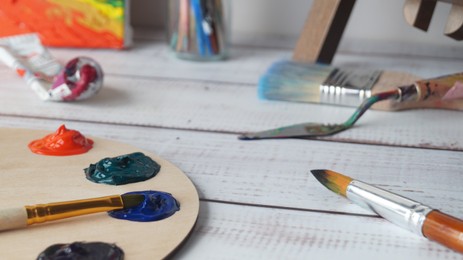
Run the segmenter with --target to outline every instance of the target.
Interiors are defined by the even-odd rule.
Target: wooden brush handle
[[[460,82],[457,84],[461,85],[463,81],[463,73],[457,73],[451,75],[443,76],[438,78],[418,81],[415,84],[419,91],[419,100],[426,102],[433,102],[438,106],[444,96],[446,96],[449,90],[457,86],[456,82]],[[461,101],[461,97],[457,99]],[[448,100],[444,101],[448,103]]]
[[[417,85],[420,90],[420,95],[417,101],[412,101],[398,102],[395,100],[387,100],[376,103],[372,107],[373,109],[382,110],[401,110],[423,108],[450,109],[453,110],[463,110],[463,99],[447,100],[443,101],[442,97],[454,84],[441,85],[437,86],[432,84],[428,85],[423,82],[420,82],[421,79],[413,75],[405,73],[388,71],[384,71],[378,81],[374,86],[372,90],[373,94],[391,90],[400,86],[411,85],[418,81]]]
[[[27,213],[24,207],[17,207],[19,208],[15,208],[5,209],[0,211],[0,231],[2,231],[10,229],[23,228],[27,226]]]
[[[436,210],[429,212],[423,225],[422,231],[424,236],[458,252],[463,253],[463,221],[461,220],[443,213]]]

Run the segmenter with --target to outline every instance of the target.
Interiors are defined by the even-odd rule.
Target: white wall
[[[430,28],[427,33],[407,25],[403,15],[403,8],[404,0],[357,0],[355,7],[344,34],[340,49],[351,50],[361,49],[365,51],[364,43],[368,43],[367,51],[373,51],[382,52],[392,48],[402,47],[404,52],[413,52],[419,54],[433,55],[431,52],[437,48],[446,48],[453,53],[461,51],[462,55],[456,55],[463,58],[463,41],[456,41],[443,34],[450,5],[445,3],[438,3]],[[269,37],[274,39],[273,44],[289,47],[293,46],[306,18],[311,5],[312,0],[229,0],[232,6],[232,14],[231,23],[233,43],[250,44],[254,42],[268,42]],[[131,0],[131,6],[132,24],[136,27],[147,27],[164,28],[166,2],[171,0]]]

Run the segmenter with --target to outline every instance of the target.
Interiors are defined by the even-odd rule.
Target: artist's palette
[[[124,250],[126,259],[158,259],[166,257],[178,247],[191,231],[197,219],[199,208],[198,194],[193,184],[181,170],[169,162],[152,153],[144,151],[129,145],[92,137],[86,133],[82,133],[95,141],[93,149],[84,154],[69,156],[45,156],[32,153],[27,146],[30,141],[41,138],[52,132],[21,129],[0,129],[1,143],[0,156],[0,209],[30,205],[89,198],[126,193],[132,191],[155,190],[171,193],[180,203],[180,210],[167,219],[151,222],[134,222],[112,218],[105,213],[99,213],[32,225],[27,228],[0,232],[0,250],[2,259],[35,259],[41,251],[55,243],[70,243],[78,241],[114,243]],[[83,169],[105,157],[112,157],[134,152],[143,152],[161,165],[161,170],[155,177],[143,182],[117,186],[92,183],[86,179]]]

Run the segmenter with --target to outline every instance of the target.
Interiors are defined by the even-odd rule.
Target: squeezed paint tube
[[[23,35],[0,38],[0,60],[8,66],[17,72],[19,76],[23,78],[30,87],[42,100],[65,101],[70,101],[86,99],[97,93],[102,86],[103,82],[103,72],[98,63],[90,58],[84,57],[78,57],[73,59],[64,67],[55,60],[48,51],[41,43],[39,37],[35,34],[25,34]]]

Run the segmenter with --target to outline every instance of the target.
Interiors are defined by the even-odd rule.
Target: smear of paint
[[[94,164],[90,164],[90,166],[84,170],[87,179],[94,182],[98,183],[114,185],[120,185],[137,182],[144,181],[153,177],[160,171],[161,166],[149,157],[140,152],[137,152],[129,154],[123,155],[111,158],[105,158]]]
[[[456,81],[453,87],[443,96],[442,100],[451,100],[456,99],[463,98],[463,82],[457,81]]]
[[[50,246],[40,253],[36,260],[62,260],[66,259],[79,260],[120,260],[124,259],[124,254],[123,250],[114,244],[110,244],[102,242],[75,242],[70,244],[55,244]]]
[[[109,211],[108,213],[111,217],[133,221],[144,222],[161,220],[169,217],[179,210],[180,206],[177,200],[169,193],[157,191],[150,190],[148,191],[140,191],[125,193],[128,194],[135,194],[144,195],[145,197],[144,201],[140,205],[136,207],[119,210]]]
[[[40,139],[32,141],[28,146],[31,151],[37,154],[46,155],[64,156],[71,155],[75,155],[85,153],[90,150],[93,146],[93,140],[89,139],[84,136],[78,131],[66,128],[65,125],[61,125],[55,133],[46,136]]]

